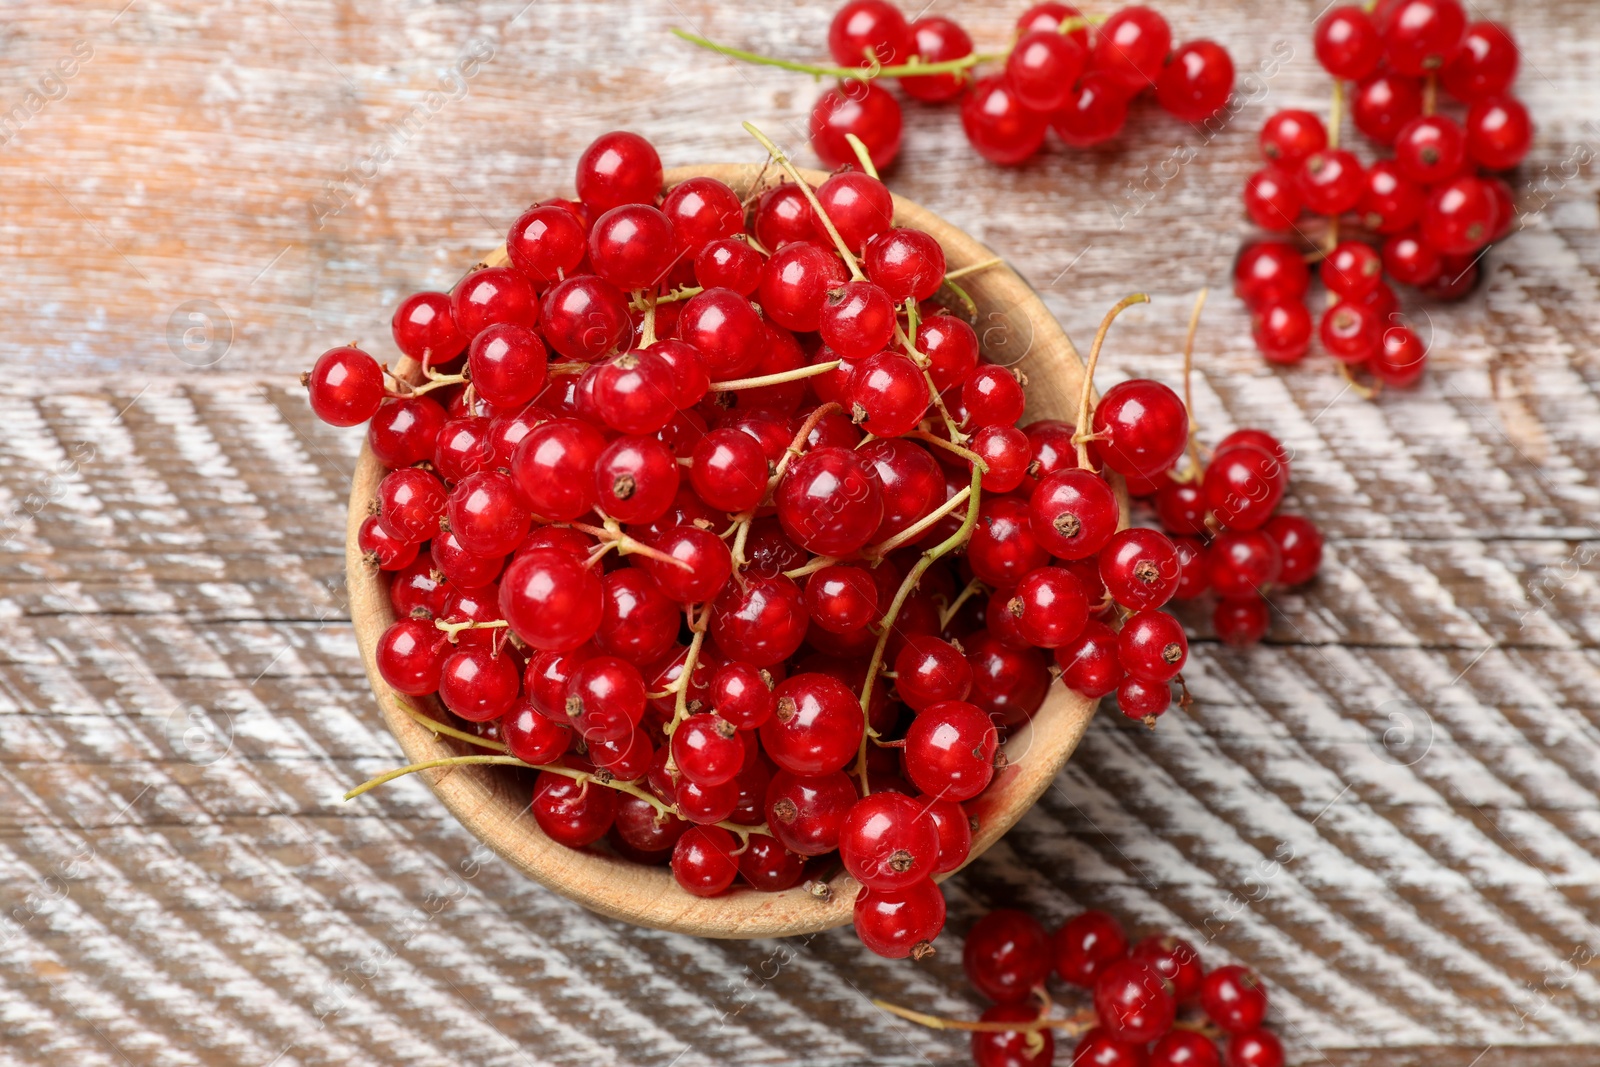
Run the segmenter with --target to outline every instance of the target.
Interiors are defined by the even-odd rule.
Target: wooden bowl
[[[859,884],[840,868],[829,878],[826,898],[799,887],[775,894],[740,888],[708,900],[679,889],[667,867],[646,867],[594,850],[574,851],[547,838],[529,812],[530,790],[500,767],[478,765],[420,771],[437,796],[465,827],[529,877],[594,911],[643,926],[708,937],[751,938],[813,933],[849,923]],[[980,309],[976,326],[985,355],[995,362],[1026,367],[1029,418],[1074,419],[1083,366],[1069,339],[1028,284],[1006,265],[994,265],[959,281]],[[1008,763],[985,793],[966,805],[979,822],[968,863],[979,856],[1016,822],[1051,783],[1080,740],[1097,703],[1054,683],[1040,712],[1005,743]],[[356,535],[385,470],[365,448],[353,479],[347,534],[347,575],[354,626],[366,670],[388,726],[412,763],[462,754],[471,746],[435,735],[408,716],[377,671],[374,647],[394,618],[383,577],[362,565]],[[945,248],[950,271],[995,258],[991,251],[919,205],[895,196],[896,222],[933,234]],[[670,169],[665,176],[668,186],[700,174],[718,178],[746,196],[762,168],[754,165],[713,165]],[[505,262],[504,246],[484,261],[489,266]],[[806,179],[818,184],[827,176],[810,171]],[[441,707],[429,710],[449,722]]]

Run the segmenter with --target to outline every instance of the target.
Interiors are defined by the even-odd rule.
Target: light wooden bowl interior
[[[738,888],[719,898],[703,899],[679,889],[666,867],[644,867],[597,850],[572,850],[544,836],[529,812],[530,794],[517,773],[490,766],[464,766],[419,772],[439,798],[464,826],[530,878],[598,913],[648,927],[710,937],[751,938],[812,933],[848,923],[859,885],[840,868],[829,878],[826,900],[800,887],[776,894]],[[976,327],[987,358],[1026,370],[1029,417],[1073,420],[1084,367],[1066,335],[1028,284],[1003,263],[960,280],[980,310]],[[1054,683],[1042,708],[1029,724],[1015,731],[1004,746],[1008,762],[987,792],[966,806],[978,822],[969,863],[1009,830],[1051,783],[1081,739],[1097,703]],[[378,638],[394,620],[383,577],[362,565],[355,537],[385,470],[364,448],[354,476],[348,518],[347,574],[354,626],[366,669],[386,722],[412,763],[463,754],[471,747],[436,735],[409,717],[376,671],[375,650]],[[942,242],[950,271],[995,258],[990,250],[917,204],[895,196],[896,223],[924,230]],[[754,165],[709,165],[668,170],[668,187],[698,174],[718,178],[746,196],[762,168]],[[504,246],[483,261],[492,266],[505,262]],[[427,710],[447,722],[450,717],[437,705]],[[807,179],[819,184],[827,175],[808,171]]]

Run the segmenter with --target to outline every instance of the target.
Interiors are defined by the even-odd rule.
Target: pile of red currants
[[[1345,374],[1363,366],[1378,383],[1401,387],[1417,382],[1425,369],[1426,345],[1403,322],[1388,278],[1440,300],[1460,299],[1476,285],[1485,248],[1511,231],[1516,215],[1511,188],[1498,174],[1518,165],[1531,147],[1532,126],[1526,107],[1508,92],[1520,57],[1509,31],[1493,21],[1468,23],[1459,0],[1380,0],[1374,9],[1335,7],[1318,20],[1314,40],[1319,63],[1335,80],[1334,108],[1327,126],[1313,112],[1283,109],[1269,118],[1259,133],[1266,165],[1247,180],[1244,203],[1253,222],[1269,231],[1300,231],[1303,210],[1330,220],[1309,257],[1295,244],[1273,240],[1248,246],[1235,267],[1235,291],[1253,309],[1256,346],[1270,362],[1295,363],[1305,356],[1312,338],[1307,259],[1318,262],[1329,301],[1315,333]],[[1394,154],[1366,165],[1338,142],[1348,83],[1348,110],[1356,129]],[[1455,117],[1436,111],[1440,89],[1460,104]],[[1340,238],[1342,219],[1356,221],[1365,236]]]
[[[1206,970],[1192,944],[1171,936],[1151,935],[1132,944],[1114,916],[1101,911],[1083,911],[1051,935],[1032,915],[1001,908],[982,917],[967,934],[962,967],[975,990],[993,1003],[976,1023],[945,1019],[879,1002],[880,1007],[902,1017],[941,1029],[972,1030],[971,1045],[976,1067],[1046,1067],[1054,1060],[1054,1028],[1081,1035],[1070,1062],[1080,1067],[1222,1067],[1283,1067],[1284,1053],[1278,1038],[1262,1026],[1269,1006],[1266,991],[1255,974],[1235,964]],[[1046,983],[1052,974],[1068,985],[1090,992],[1093,1008],[1070,1016],[1052,1016]],[[1225,1055],[1217,1046],[1217,1039],[1227,1042]]]
[[[655,148],[629,132],[603,135],[578,161],[575,201],[545,201],[522,214],[507,236],[507,265],[475,268],[451,292],[407,296],[392,318],[396,346],[419,367],[396,375],[354,346],[326,351],[305,378],[316,414],[339,427],[367,422],[370,451],[387,469],[358,537],[366,562],[387,573],[395,621],[377,642],[376,663],[387,686],[408,697],[433,696],[465,729],[412,710],[431,729],[504,755],[471,757],[539,770],[531,812],[548,837],[576,849],[600,844],[641,863],[667,863],[685,891],[712,897],[742,882],[776,892],[827,870],[832,852],[862,885],[854,910],[862,940],[887,957],[921,954],[944,924],[944,902],[933,880],[967,860],[973,827],[962,804],[986,791],[1005,762],[999,743],[1045,703],[1053,652],[1067,685],[1094,697],[1115,690],[1126,714],[1154,723],[1188,654],[1183,628],[1160,608],[1185,581],[1180,548],[1155,529],[1125,529],[1107,469],[1152,486],[1174,468],[1190,439],[1185,403],[1153,380],[1122,381],[1091,408],[1088,381],[1112,316],[1095,339],[1077,422],[1019,423],[1025,398],[1015,371],[982,361],[973,327],[931,300],[948,286],[944,250],[930,234],[894,225],[892,197],[875,175],[845,169],[814,188],[752,127],[789,179],[744,199],[714,177],[693,177],[667,190]],[[1207,497],[1212,513],[1248,530],[1261,505]],[[1212,547],[1212,584],[1247,561]],[[1258,459],[1249,443],[1220,451],[1214,464]]]
[[[1175,47],[1167,20],[1148,6],[1128,5],[1103,20],[1087,18],[1073,5],[1055,2],[1036,3],[1017,19],[1015,40],[1005,52],[977,53],[967,32],[950,18],[926,14],[911,22],[888,0],[850,0],[835,15],[827,37],[835,67],[776,61],[680,32],[682,38],[732,57],[843,80],[820,95],[809,116],[812,146],[826,167],[838,167],[856,160],[848,136],[858,137],[876,167],[886,167],[900,150],[902,106],[880,81],[893,76],[906,96],[923,103],[960,102],[961,121],[968,140],[981,156],[999,165],[1019,165],[1039,151],[1050,128],[1070,147],[1085,148],[1111,140],[1123,129],[1133,99],[1149,89],[1164,110],[1190,123],[1208,120],[1227,104],[1236,75],[1228,52],[1212,40],[1194,40]],[[974,67],[985,62],[1003,63],[1001,72],[975,78]]]

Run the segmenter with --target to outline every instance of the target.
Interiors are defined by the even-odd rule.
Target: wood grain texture
[[[1138,931],[1187,930],[1209,960],[1243,960],[1265,974],[1296,1064],[1562,1067],[1595,1062],[1600,1032],[1600,768],[1600,361],[1600,188],[1592,169],[1600,47],[1590,3],[1471,4],[1475,14],[1511,19],[1527,55],[1518,86],[1541,126],[1533,155],[1516,176],[1523,226],[1489,257],[1486,282],[1461,306],[1431,309],[1431,372],[1419,389],[1369,403],[1348,392],[1320,356],[1290,372],[1262,365],[1238,303],[1215,291],[1201,331],[1195,403],[1208,441],[1241,424],[1268,428],[1295,449],[1292,506],[1330,533],[1326,573],[1309,589],[1277,597],[1270,642],[1246,653],[1220,648],[1193,614],[1195,715],[1168,715],[1154,735],[1102,714],[1054,786],[1006,839],[950,883],[950,948],[921,966],[870,958],[845,930],[785,941],[709,942],[599,919],[523,878],[479,847],[419,782],[398,782],[368,804],[341,804],[344,788],[400,758],[363,678],[342,581],[342,511],[360,436],[316,425],[291,379],[321,349],[356,338],[391,356],[386,315],[406,290],[447,286],[532,198],[568,190],[574,156],[599,131],[625,125],[656,138],[668,162],[758,159],[736,122],[749,117],[798,150],[814,89],[803,77],[727,64],[666,38],[673,24],[769,53],[818,58],[830,5],[818,2],[460,3],[112,3],[7,9],[0,90],[4,169],[0,267],[15,309],[0,320],[0,516],[0,1064],[967,1063],[964,1041],[906,1027],[871,1008],[872,995],[973,1015],[955,947],[977,913],[1009,902],[1056,922],[1084,905],[1108,906]],[[1156,296],[1118,324],[1102,375],[1173,374],[1187,306],[1201,284],[1225,290],[1254,132],[1271,108],[1325,105],[1308,38],[1313,5],[1247,0],[1226,10],[1185,0],[1162,4],[1179,37],[1215,36],[1246,72],[1284,47],[1291,53],[1213,139],[1141,105],[1127,135],[1106,152],[1052,151],[1015,172],[974,161],[949,110],[907,107],[906,147],[890,184],[1007,256],[1079,339],[1130,288]],[[492,47],[461,97],[408,121],[476,38]],[[1018,6],[947,2],[983,48],[1001,43]],[[68,80],[40,85],[81,40],[92,53]],[[358,169],[386,139],[394,157],[365,177]]]

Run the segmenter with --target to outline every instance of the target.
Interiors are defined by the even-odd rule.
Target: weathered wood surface
[[[900,1025],[869,1006],[876,995],[952,1013],[976,1012],[959,978],[958,937],[983,908],[1015,902],[1054,922],[1086,904],[1110,907],[1137,930],[1187,929],[1210,959],[1238,958],[1266,974],[1295,1063],[1587,1065],[1600,1038],[1600,722],[1600,400],[1600,204],[1592,168],[1600,49],[1592,4],[1482,5],[1513,20],[1528,55],[1519,86],[1542,125],[1521,193],[1525,227],[1492,254],[1488,282],[1462,306],[1433,310],[1433,369],[1419,390],[1365,402],[1323,365],[1274,372],[1252,353],[1242,310],[1218,292],[1202,326],[1196,405],[1211,440],[1237,425],[1263,425],[1295,448],[1292,504],[1330,532],[1329,564],[1315,587],[1277,598],[1272,641],[1246,653],[1195,641],[1196,715],[1169,714],[1154,735],[1102,714],[1054,789],[1002,844],[951,884],[949,948],[924,966],[872,959],[843,931],[790,942],[710,943],[592,918],[493,861],[415,781],[347,806],[339,792],[399,756],[367,690],[348,624],[341,575],[342,504],[359,438],[315,424],[291,380],[322,347],[356,338],[387,352],[387,309],[407,289],[445,285],[530,199],[566,190],[575,153],[596,133],[621,124],[653,135],[669,163],[756,158],[735,120],[750,117],[796,145],[813,90],[802,77],[729,65],[666,38],[672,24],[773,53],[820,57],[827,5],[797,3],[187,4],[7,6],[0,103],[32,109],[0,130],[4,185],[0,515],[0,1064],[966,1063],[964,1041]],[[1212,141],[1147,109],[1114,151],[1050,154],[1013,173],[974,160],[947,110],[907,109],[907,148],[890,181],[1009,257],[1079,338],[1129,288],[1156,296],[1118,325],[1105,374],[1172,374],[1188,302],[1201,284],[1225,287],[1254,132],[1269,107],[1319,104],[1325,88],[1308,49],[1312,5],[1251,0],[1226,10],[1190,1],[1162,4],[1181,35],[1222,39],[1245,71],[1283,47],[1293,54]],[[462,97],[393,132],[476,40],[488,43]],[[1018,4],[942,4],[985,46],[1003,41]],[[331,184],[387,140],[394,152],[334,214]],[[190,301],[210,301],[215,331],[184,334]],[[72,78],[40,83],[70,57]]]

